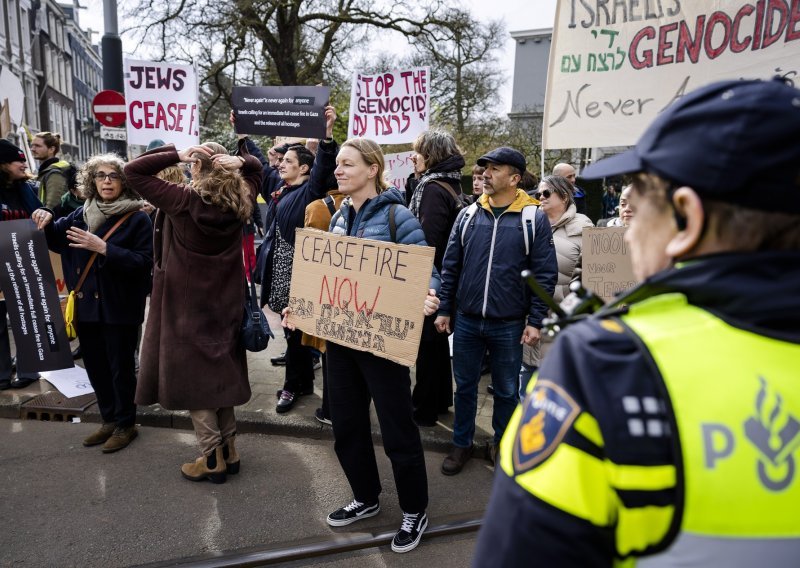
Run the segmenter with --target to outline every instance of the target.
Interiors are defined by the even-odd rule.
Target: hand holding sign
[[[428,294],[424,303],[423,312],[425,316],[429,316],[434,314],[438,309],[441,300],[437,297],[435,289],[429,289]]]
[[[332,138],[333,130],[333,126],[336,120],[337,116],[334,106],[328,105],[325,108],[326,130],[326,139]]]
[[[42,229],[53,219],[53,215],[45,209],[37,209],[32,213],[31,218],[36,224],[37,229]]]

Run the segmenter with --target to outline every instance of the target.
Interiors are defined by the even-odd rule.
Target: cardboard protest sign
[[[423,305],[429,286],[435,249],[428,247],[403,245],[368,239],[340,236],[312,229],[297,229],[289,304],[292,311],[289,321],[304,332],[357,350],[366,351],[406,366],[413,366],[416,361],[423,321]]]
[[[429,119],[429,67],[416,67],[410,69],[389,71],[375,75],[354,74],[351,92],[351,102],[349,116],[348,137],[365,137],[382,144],[404,143],[411,142],[422,132],[428,129]]]
[[[634,276],[628,249],[623,239],[626,227],[593,227],[583,229],[582,236],[582,273],[581,278],[583,286],[593,292],[607,303],[618,293],[633,287],[638,284]]]
[[[124,65],[125,97],[127,109],[127,119],[126,123],[128,144],[146,145],[155,139],[160,139],[181,149],[199,143],[199,127],[198,84],[196,71],[193,66],[164,62],[154,62],[126,59]]]
[[[62,264],[60,255],[48,250],[49,254],[50,262],[53,272],[57,292],[59,296],[66,296],[69,292],[64,277]]]
[[[236,133],[276,136],[305,137],[323,139],[326,135],[326,124],[324,109],[330,98],[330,87],[320,87],[290,86],[284,87],[260,86],[255,87],[235,86],[232,92],[231,102],[236,118]]]
[[[384,158],[385,162],[385,179],[389,185],[402,190],[405,186],[407,179],[414,171],[414,165],[411,159],[415,152],[405,152],[390,154],[385,154]]]
[[[674,100],[703,85],[723,79],[769,78],[777,74],[796,81],[800,70],[800,10],[795,0],[776,0],[753,2],[742,0],[668,0],[632,2],[588,2],[573,0],[559,0],[553,34],[546,91],[543,145],[547,149],[633,145],[656,116]]]
[[[4,293],[6,306],[17,350],[17,366],[19,372],[29,373],[69,368],[73,366],[71,351],[66,334],[57,291],[44,234],[30,219],[0,222],[0,284]]]

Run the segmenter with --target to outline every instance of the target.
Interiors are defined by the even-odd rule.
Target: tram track
[[[213,552],[191,557],[162,561],[140,565],[134,568],[166,568],[170,567],[191,568],[245,568],[267,566],[333,556],[347,552],[369,549],[389,544],[396,533],[396,527],[383,526],[372,530],[338,534],[333,538],[320,538],[309,540],[252,547],[237,550]],[[482,511],[445,516],[439,523],[430,525],[424,534],[423,541],[464,533],[475,532],[480,528],[482,520]]]

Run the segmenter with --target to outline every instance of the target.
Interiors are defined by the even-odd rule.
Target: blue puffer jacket
[[[335,234],[391,242],[389,217],[391,206],[395,204],[394,215],[396,228],[395,243],[404,244],[427,246],[422,228],[417,220],[406,207],[402,194],[395,187],[391,187],[375,197],[367,201],[356,214],[351,228],[349,224],[352,202],[349,197],[344,199],[340,208],[331,219],[330,230]],[[441,285],[441,281],[438,273],[434,267],[432,271],[430,287],[438,291]]]
[[[467,209],[462,209],[453,226],[443,261],[440,315],[452,316],[456,310],[470,315],[491,319],[521,319],[527,316],[527,324],[540,329],[547,312],[547,305],[532,293],[519,274],[526,269],[532,270],[538,283],[552,296],[558,276],[557,261],[550,224],[545,214],[539,210],[535,216],[535,239],[526,257],[521,217],[522,208],[538,203],[518,188],[514,202],[496,220],[489,204],[487,195],[482,195],[478,201],[479,207],[469,220],[462,247],[461,225]]]

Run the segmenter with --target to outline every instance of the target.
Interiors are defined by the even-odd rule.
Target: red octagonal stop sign
[[[92,102],[92,111],[97,120],[102,124],[109,127],[117,127],[123,125],[126,119],[126,108],[124,96],[119,92],[111,90],[104,90],[97,93]]]

